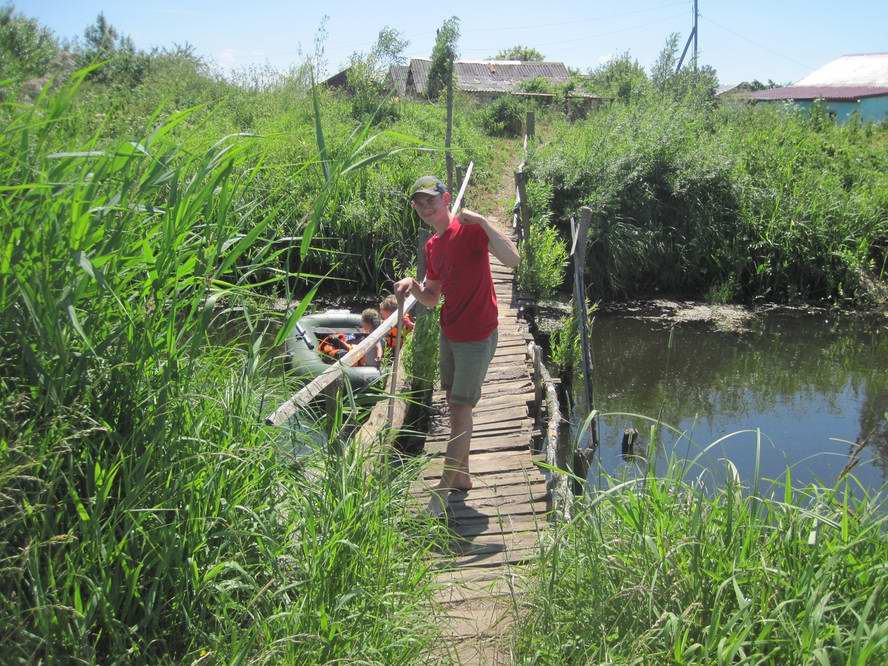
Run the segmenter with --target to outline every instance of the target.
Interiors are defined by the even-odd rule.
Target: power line
[[[765,45],[747,37],[713,20],[700,13],[701,18],[719,28],[778,57],[802,66],[809,70],[817,69],[813,66],[776,51]]]
[[[606,32],[586,34],[580,37],[539,44],[533,44],[534,47],[547,47],[586,41],[593,38],[611,35],[636,30],[680,18],[685,14],[677,14],[659,18],[649,22],[620,29]],[[461,49],[470,52],[488,52],[492,49],[488,47],[489,48]]]
[[[566,25],[574,25],[578,23],[598,22],[660,10],[686,4],[686,0],[682,0],[679,2],[673,2],[665,4],[622,13],[596,17],[589,17],[563,21],[554,23],[536,24],[532,25],[490,28],[481,28],[464,30],[465,33],[476,32],[499,32],[507,30],[518,30],[535,29],[549,27],[556,27]]]

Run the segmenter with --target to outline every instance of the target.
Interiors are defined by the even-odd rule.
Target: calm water
[[[748,333],[719,333],[704,325],[665,323],[598,315],[593,330],[594,391],[596,406],[601,412],[630,412],[659,418],[688,435],[681,437],[664,432],[658,451],[658,465],[670,454],[688,459],[719,438],[742,429],[761,429],[761,476],[772,479],[782,478],[789,465],[794,483],[817,481],[832,485],[847,462],[851,444],[865,438],[867,443],[854,474],[867,488],[879,488],[888,478],[888,330],[885,325],[821,316],[768,316],[756,322]],[[604,416],[599,423],[600,445],[598,458],[605,471],[619,475],[631,471],[636,464],[622,455],[620,444],[624,428],[635,426],[640,434],[640,452],[645,452],[651,424],[625,416]],[[732,461],[746,482],[754,475],[756,433],[745,433],[733,436],[704,455],[694,475],[703,470],[716,482],[724,477],[724,457]]]

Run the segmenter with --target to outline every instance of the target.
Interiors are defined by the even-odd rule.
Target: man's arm
[[[484,217],[472,211],[463,209],[459,215],[461,224],[478,224],[485,232],[488,238],[488,250],[507,267],[515,268],[519,265],[520,256],[514,243]]]
[[[437,304],[440,298],[442,287],[441,281],[427,279],[421,284],[413,278],[405,278],[395,283],[395,292],[405,296],[409,293],[413,295],[419,303],[429,308],[434,308]]]

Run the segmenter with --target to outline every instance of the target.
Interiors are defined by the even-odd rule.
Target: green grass
[[[704,488],[693,464],[674,461],[658,473],[650,469],[636,479],[605,479],[605,485],[576,501],[571,522],[555,526],[535,572],[534,586],[515,637],[516,663],[580,664],[595,663],[636,664],[866,664],[883,663],[888,657],[888,611],[883,601],[888,578],[885,505],[881,494],[866,494],[850,476],[833,487],[795,487],[788,469],[785,480],[765,487],[742,487],[736,471],[728,460],[728,483],[712,492]]]
[[[6,663],[324,663],[339,661],[386,664],[414,662],[435,634],[428,615],[430,584],[428,556],[436,530],[408,509],[409,470],[397,475],[382,467],[365,474],[366,456],[339,432],[328,438],[304,429],[278,430],[262,426],[262,417],[296,385],[273,354],[299,313],[276,313],[268,307],[273,292],[308,291],[314,282],[305,272],[282,272],[281,257],[300,258],[299,240],[281,244],[271,232],[287,209],[286,180],[257,187],[275,157],[267,142],[252,136],[218,136],[211,144],[197,137],[209,111],[203,108],[152,114],[143,133],[115,139],[96,134],[76,143],[72,139],[83,126],[81,74],[33,105],[3,107],[4,122],[0,140],[0,383],[0,634]],[[331,159],[331,184],[360,178],[362,160],[378,154],[368,148]],[[215,318],[242,331],[243,344],[216,345]],[[292,220],[291,235],[302,239],[324,218],[320,214]],[[334,185],[320,183],[305,209],[334,195]],[[288,451],[312,443],[318,451],[293,465]]]

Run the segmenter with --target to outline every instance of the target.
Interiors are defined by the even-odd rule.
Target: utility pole
[[[693,56],[695,72],[697,70],[698,54],[698,20],[699,16],[698,5],[698,0],[694,0],[693,9],[693,26],[690,34],[684,48],[675,71],[676,75],[680,70],[684,60],[692,41],[693,41],[694,51]]]
[[[693,27],[694,45],[694,68],[696,72],[698,65],[698,21],[699,17],[698,4],[698,0],[694,0],[694,23]]]

